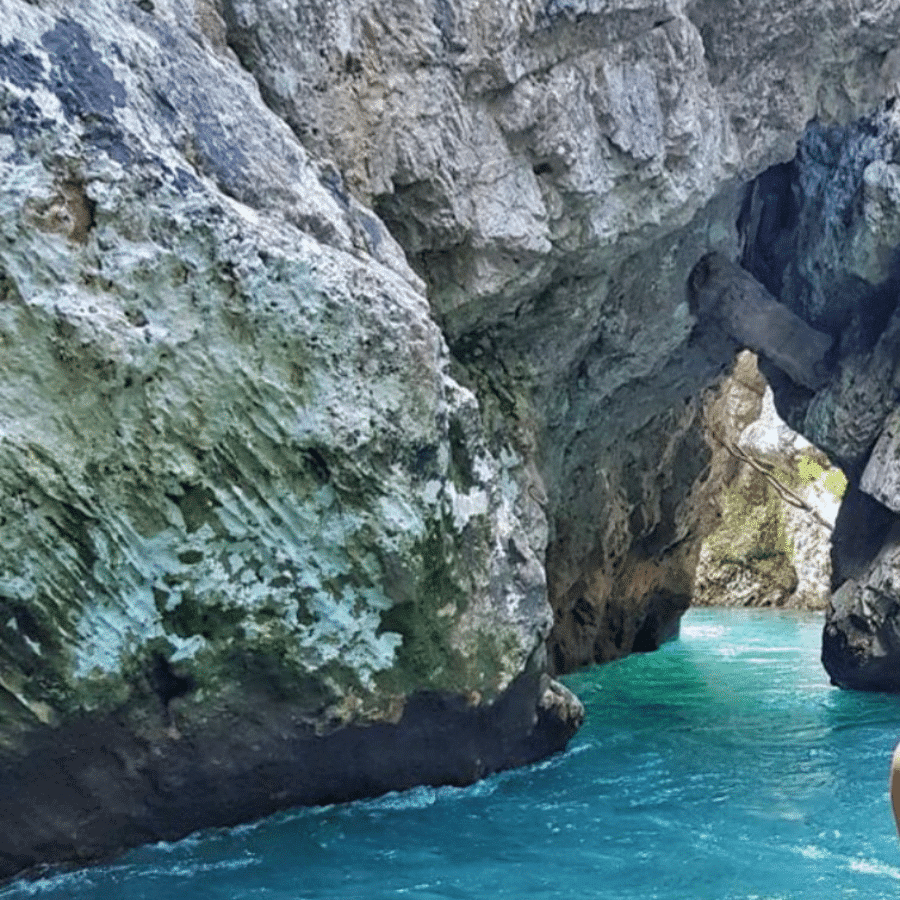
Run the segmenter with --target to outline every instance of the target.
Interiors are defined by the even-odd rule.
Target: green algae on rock
[[[738,356],[734,369],[705,404],[704,421],[713,459],[705,490],[709,505],[704,511],[706,536],[700,553],[692,602],[699,605],[794,607],[824,609],[830,592],[830,538],[838,505],[846,486],[846,477],[823,454],[785,426],[777,417],[766,382],[757,369],[755,355],[746,351]]]

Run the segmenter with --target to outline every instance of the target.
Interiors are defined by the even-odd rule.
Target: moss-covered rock
[[[699,605],[782,606],[823,609],[830,593],[830,539],[836,511],[848,483],[842,471],[830,464],[827,457],[781,423],[774,409],[770,390],[756,368],[755,357],[747,351],[739,356],[731,376],[707,400],[704,416],[708,440],[714,455],[706,487],[708,503],[704,518],[707,532],[699,559],[693,601]]]

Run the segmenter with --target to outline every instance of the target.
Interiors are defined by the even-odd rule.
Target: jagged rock
[[[896,513],[900,513],[900,407],[895,407],[887,417],[863,472],[860,482],[860,489]]]
[[[691,487],[709,461],[692,397],[730,364],[735,347],[689,340],[694,324],[683,290],[692,267],[710,250],[738,256],[736,228],[748,175],[794,157],[798,137],[809,120],[848,120],[872,109],[893,82],[892,34],[900,24],[900,11],[887,6],[850,10],[841,2],[691,2],[642,0],[624,5],[596,2],[424,3],[334,3],[227,0],[224,5],[230,45],[259,80],[264,97],[312,151],[334,160],[351,192],[375,206],[427,284],[431,306],[450,343],[458,377],[475,390],[485,410],[497,410],[501,429],[525,432],[546,491],[549,537],[546,578],[555,618],[549,658],[558,672],[629,652],[647,617],[647,599],[666,591],[669,632],[690,593],[699,534]]]
[[[900,657],[900,547],[895,529],[869,568],[855,579],[848,579],[834,594],[829,605],[823,637],[822,660],[834,684],[855,689],[900,692],[900,670],[897,663]]]
[[[836,521],[832,542],[832,586],[837,592],[828,608],[822,660],[835,682],[848,687],[897,690],[893,671],[900,667],[900,657],[889,635],[898,629],[898,611],[891,602],[869,602],[887,583],[894,555],[891,549],[898,514],[893,510],[897,464],[893,458],[900,379],[900,313],[897,306],[900,272],[897,267],[898,232],[893,201],[900,147],[900,117],[895,96],[871,116],[845,127],[812,125],[800,143],[796,160],[786,168],[760,177],[744,220],[746,247],[743,263],[786,305],[812,325],[835,336],[834,375],[826,386],[814,393],[797,389],[770,369],[776,402],[783,417],[843,467],[851,481]],[[895,55],[885,60],[885,71],[896,64]]]
[[[88,860],[122,846],[258,816],[287,805],[343,799],[427,781],[460,783],[561,748],[577,727],[576,703],[548,705],[540,675],[551,617],[542,562],[548,526],[535,494],[541,483],[514,446],[491,439],[475,396],[450,377],[446,344],[430,316],[422,285],[379,220],[342,190],[332,168],[312,161],[288,128],[262,104],[252,78],[185,26],[187,6],[157,4],[152,15],[128,3],[97,3],[59,12],[21,2],[0,21],[3,91],[0,131],[0,345],[0,711],[0,876],[49,860]]]
[[[828,384],[829,374],[825,358],[833,342],[831,337],[816,330],[780,303],[745,270],[720,253],[711,253],[702,258],[692,272],[689,281],[693,312],[701,321],[714,323],[741,346],[763,353],[794,382],[812,390],[821,388]]]

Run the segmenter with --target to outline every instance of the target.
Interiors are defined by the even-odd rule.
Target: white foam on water
[[[419,786],[403,792],[391,792],[375,800],[362,801],[359,805],[369,809],[405,810],[412,809],[422,809],[434,805],[437,799],[437,789],[426,786]]]
[[[864,874],[871,874],[889,878],[900,881],[900,869],[881,862],[877,860],[867,859],[850,859],[848,869]]]
[[[682,640],[710,640],[721,638],[726,632],[726,627],[719,625],[707,625],[696,623],[687,623],[683,621],[679,632]]]

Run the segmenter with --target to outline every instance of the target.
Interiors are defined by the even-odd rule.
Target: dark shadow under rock
[[[118,715],[81,719],[30,734],[22,752],[0,757],[0,818],[6,824],[0,842],[0,880],[51,863],[77,866],[107,858],[126,848],[148,842],[179,839],[200,828],[243,823],[292,806],[324,804],[374,796],[419,785],[467,785],[491,773],[529,763],[562,749],[580,725],[583,709],[571,693],[532,667],[490,705],[472,705],[462,696],[424,691],[409,697],[400,721],[343,727],[318,735],[302,711],[263,693],[246,700],[243,714],[219,715],[202,727],[177,723],[177,712],[168,723],[158,714],[124,710]]]

